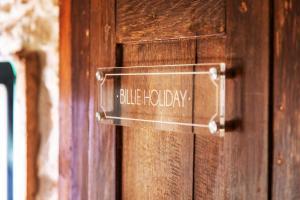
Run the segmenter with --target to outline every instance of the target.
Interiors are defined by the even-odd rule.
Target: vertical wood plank
[[[221,137],[211,135],[207,129],[201,130],[203,134],[195,134],[195,151],[194,160],[195,164],[194,169],[194,199],[223,199],[225,196],[225,177],[224,154],[224,138],[219,138]],[[197,62],[202,63],[211,62],[209,63],[226,62],[225,45],[226,37],[208,37],[206,38],[197,40]],[[201,111],[197,107],[193,110],[196,119]],[[225,104],[228,105],[228,102]]]
[[[217,138],[206,136],[196,136],[195,147],[195,185],[194,194],[195,199],[268,199],[268,120],[269,54],[269,2],[250,2],[249,1],[228,1],[226,9],[226,24],[225,51],[221,42],[212,38],[206,40],[199,40],[198,51],[198,62],[214,61],[222,61],[222,57],[226,57],[227,68],[233,70],[237,76],[232,79],[226,79],[226,119],[227,123],[237,123],[238,127],[233,131],[227,130],[225,138]]]
[[[90,93],[89,86],[89,70],[90,43],[89,38],[86,34],[86,32],[89,28],[89,9],[90,7],[89,0],[81,1],[83,0],[72,0],[72,35],[73,33],[72,42],[72,88],[72,139],[73,143],[72,154],[72,176],[73,180],[72,185],[72,199],[86,199],[88,196],[88,148],[89,134],[88,136],[89,128],[89,97]]]
[[[274,15],[275,24],[274,35],[274,83],[273,92],[274,96],[273,109],[274,116],[273,125],[273,137],[274,141],[273,146],[273,184],[272,199],[300,199],[300,154],[300,92],[300,63],[299,59],[300,51],[300,2],[295,0],[289,0],[285,1],[279,0],[274,1],[275,6]]]
[[[193,171],[193,146],[194,138],[193,134],[177,133],[158,131],[146,127],[142,128],[131,128],[123,127],[123,182],[123,197],[125,200],[138,199],[192,199]],[[127,44],[123,46],[123,66],[143,65],[164,64],[195,63],[195,41],[183,40],[183,41],[136,44]],[[164,84],[163,78],[160,84]]]
[[[59,199],[71,199],[72,182],[71,173],[71,152],[72,144],[71,140],[72,128],[72,123],[71,119],[72,113],[72,98],[71,67],[71,57],[72,53],[71,48],[71,31],[72,33],[71,24],[71,0],[60,1],[60,7],[59,26],[60,30],[59,35],[59,63],[60,61],[59,74],[60,101],[59,105],[60,111],[60,122],[59,153]]]
[[[25,66],[26,91],[26,117],[27,121],[26,124],[27,132],[26,141],[28,145],[26,146],[27,150],[26,154],[27,164],[26,163],[27,168],[26,183],[27,181],[26,195],[26,199],[30,200],[34,199],[38,191],[38,171],[37,160],[39,149],[40,140],[39,127],[39,115],[37,107],[39,100],[40,76],[41,76],[40,63],[39,56],[37,52],[21,52],[19,55],[22,60],[24,60]]]
[[[88,164],[89,114],[89,39],[84,30],[88,30],[89,26],[89,1],[84,1],[74,0],[63,2],[61,6],[60,27],[60,48],[61,52],[60,57],[60,87],[61,85],[60,98],[61,121],[60,128],[61,133],[60,142],[60,198],[65,199],[87,199],[88,195]]]
[[[233,91],[228,90],[226,100],[229,99],[229,95],[240,98],[240,102],[231,103],[227,104],[228,109],[227,116],[227,120],[237,119],[241,120],[239,129],[232,132],[227,132],[224,141],[224,164],[226,168],[225,181],[227,192],[223,199],[268,199],[268,193],[268,105],[269,71],[269,43],[270,1],[255,1],[233,0],[227,2],[227,9],[226,23],[227,33],[226,54],[229,67],[238,68],[240,72],[233,81],[236,86],[241,89],[232,95]]]
[[[96,90],[95,72],[97,67],[110,67],[115,66],[116,55],[115,28],[115,0],[91,0],[91,7],[90,14],[91,12],[90,32],[89,32],[91,43],[90,49],[91,53],[90,65],[90,87],[91,91],[90,96],[90,113],[89,118],[90,124],[90,128],[89,132],[90,136],[89,163],[89,199],[94,200],[98,199],[107,200],[112,200],[116,198],[116,140],[116,128],[113,126],[96,123],[95,118],[96,104],[95,106]]]

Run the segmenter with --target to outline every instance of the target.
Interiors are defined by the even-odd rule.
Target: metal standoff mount
[[[104,76],[103,72],[97,71],[96,74],[96,80],[100,82],[104,80]]]
[[[215,67],[213,67],[209,69],[209,75],[212,80],[217,80],[218,78],[218,74],[219,76],[218,71]]]
[[[211,134],[213,135],[217,133],[218,131],[218,124],[214,121],[210,121],[208,125],[208,128]]]
[[[97,121],[99,121],[103,120],[104,117],[102,113],[98,112],[96,112],[95,115]]]

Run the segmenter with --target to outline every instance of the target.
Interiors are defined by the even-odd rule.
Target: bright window
[[[7,150],[8,146],[7,144],[9,131],[8,133],[8,101],[7,103],[8,97],[7,90],[4,84],[0,84],[0,189],[1,199],[7,199],[7,188],[8,190],[7,183],[7,172],[8,168],[7,161]]]

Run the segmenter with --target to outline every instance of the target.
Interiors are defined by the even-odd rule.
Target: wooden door
[[[60,199],[235,199],[268,199],[268,126],[269,52],[269,1],[209,0],[94,0],[87,1],[76,0],[61,1],[61,78],[61,129],[62,133],[60,141]],[[180,134],[173,132],[158,131],[150,128],[126,127],[104,125],[95,121],[95,110],[96,87],[95,72],[98,67],[164,64],[199,63],[204,62],[226,62],[228,74],[226,93],[226,130],[225,137],[211,136],[205,128],[200,134]],[[198,113],[197,107],[190,112]]]

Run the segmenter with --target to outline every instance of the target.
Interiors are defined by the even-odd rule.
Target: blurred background
[[[0,199],[57,199],[58,191],[58,138],[59,134],[58,111],[59,92],[58,85],[58,0],[0,0]]]

